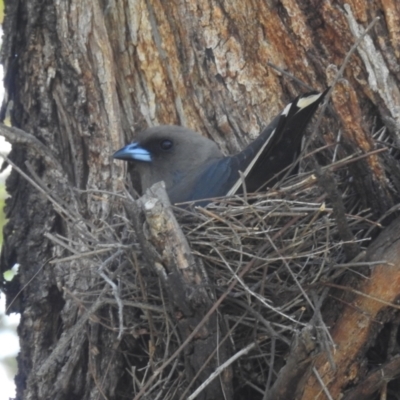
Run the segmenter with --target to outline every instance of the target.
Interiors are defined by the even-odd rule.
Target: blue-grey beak
[[[138,161],[151,162],[152,160],[150,152],[142,147],[141,148],[137,142],[132,142],[134,143],[129,144],[117,151],[113,154],[113,158],[128,161],[133,160]]]

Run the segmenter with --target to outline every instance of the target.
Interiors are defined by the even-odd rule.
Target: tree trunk
[[[201,317],[187,318],[192,313],[176,306],[167,284],[155,272],[160,248],[146,250],[142,239],[148,228],[143,219],[133,232],[128,214],[120,195],[124,193],[125,164],[113,161],[110,155],[146,127],[161,124],[185,125],[215,140],[226,154],[237,152],[250,142],[292,98],[311,89],[322,90],[336,82],[331,101],[313,147],[335,143],[339,130],[341,134],[341,158],[358,151],[360,155],[376,150],[373,134],[386,125],[386,134],[395,149],[400,139],[400,5],[396,0],[381,2],[289,0],[279,1],[149,1],[6,0],[2,60],[5,70],[5,99],[2,110],[2,120],[9,112],[14,129],[3,127],[0,132],[14,145],[8,159],[14,168],[7,182],[7,216],[1,260],[2,272],[19,263],[19,276],[4,287],[10,312],[20,312],[17,399],[104,399],[139,398],[146,392],[147,398],[187,398],[219,366],[243,346],[228,335],[232,326],[219,314],[211,314],[212,329],[204,325],[198,336],[164,368],[160,360],[173,354],[217,301],[210,290],[201,299]],[[398,335],[399,258],[397,240],[400,222],[394,220],[393,208],[400,200],[400,170],[396,150],[362,156],[347,169],[359,207],[370,210],[369,219],[380,220],[383,228],[391,222],[368,251],[365,261],[387,261],[392,264],[373,266],[367,284],[364,276],[341,276],[340,281],[329,282],[331,297],[343,301],[345,309],[336,309],[335,300],[324,301],[321,320],[327,321],[336,347],[333,361],[328,350],[311,344],[313,335],[304,330],[284,346],[269,380],[268,363],[261,359],[261,374],[251,382],[248,361],[229,366],[197,398],[218,399],[290,399],[339,398],[347,389],[349,398],[372,398],[386,383],[368,363],[372,352],[379,349],[381,369],[398,388],[397,338],[390,350],[382,344],[386,337]],[[316,174],[337,224],[347,261],[361,253],[345,218],[352,211],[341,204],[341,187],[320,167],[326,160],[316,156]],[[380,18],[357,46],[338,82],[333,81],[351,47],[375,17]],[[203,355],[198,346],[206,327],[214,348],[223,337],[227,337],[217,356],[205,345]],[[204,371],[193,360],[193,355],[206,365]],[[207,273],[195,283],[203,288]],[[149,294],[158,291],[165,304]],[[145,386],[154,373],[152,391]],[[211,287],[218,286],[217,282],[206,282]],[[391,286],[382,293],[379,288]]]

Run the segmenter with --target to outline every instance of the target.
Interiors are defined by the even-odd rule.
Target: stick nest
[[[262,193],[221,199],[205,208],[199,207],[174,208],[175,214],[195,256],[202,258],[209,281],[203,283],[219,297],[225,293],[226,297],[217,312],[226,329],[220,339],[229,341],[233,354],[249,347],[232,365],[234,372],[237,398],[263,398],[265,391],[273,385],[288,356],[294,339],[306,326],[316,327],[315,345],[319,349],[333,349],[327,326],[331,323],[326,307],[339,306],[334,290],[344,273],[368,275],[370,266],[360,258],[350,259],[345,250],[346,241],[334,217],[336,207],[314,173],[313,155],[300,160],[300,173],[283,179],[272,188]],[[92,250],[100,249],[99,254],[90,256],[95,263],[99,289],[96,293],[101,302],[95,310],[103,309],[99,318],[112,336],[118,335],[120,340],[119,357],[124,376],[119,378],[115,390],[125,397],[127,384],[132,387],[131,393],[137,393],[150,376],[174,353],[182,341],[177,331],[167,292],[161,284],[157,274],[143,257],[133,226],[122,210],[111,225],[101,221],[91,232]],[[356,246],[360,255],[367,248],[372,236],[378,234],[380,226],[357,191],[350,166],[366,159],[365,154],[337,154],[334,146],[326,147],[317,156],[324,177],[331,177],[345,209],[346,228],[352,235],[351,245]],[[160,374],[146,393],[151,398],[173,399],[186,398],[197,387],[185,379],[184,357],[180,353]],[[392,160],[398,157],[397,149],[395,154],[385,153]],[[93,291],[79,298],[93,298]],[[97,232],[97,245],[93,239]]]
[[[227,338],[235,354],[253,342],[257,345],[233,363],[237,394],[262,398],[266,388],[271,387],[285,361],[294,338],[305,326],[318,326],[316,341],[319,348],[333,349],[327,326],[330,312],[325,313],[325,321],[320,317],[322,304],[337,304],[334,292],[329,291],[346,271],[356,274],[368,274],[369,265],[357,259],[349,260],[344,249],[344,240],[333,215],[335,207],[313,173],[310,159],[305,159],[301,162],[300,173],[282,180],[273,188],[263,193],[220,200],[205,208],[199,207],[176,208],[175,213],[195,255],[203,260],[209,279],[208,285],[218,296],[230,290],[218,311],[226,326]],[[141,259],[140,253],[135,253],[132,264],[126,265],[121,273],[124,277],[122,292],[123,301],[134,298],[144,303],[142,308],[135,306],[136,318],[129,317],[128,304],[124,316],[126,325],[132,326],[139,347],[144,368],[135,378],[137,382],[153,372],[155,365],[160,366],[180,344],[180,339],[167,312],[169,308],[167,297],[156,276]],[[331,176],[342,196],[348,230],[354,235],[350,245],[356,246],[360,254],[367,246],[373,233],[379,232],[379,223],[372,221],[372,213],[363,204],[357,192],[348,166],[359,159],[360,154],[355,154],[327,164],[322,170],[323,175]],[[181,373],[185,367],[179,358],[165,370],[157,383],[150,391],[155,391],[164,399],[186,397],[179,388],[187,386]],[[325,160],[336,156],[335,150],[331,148],[323,151]],[[249,263],[253,263],[241,279],[238,275]],[[237,281],[232,289],[228,289],[233,280]]]

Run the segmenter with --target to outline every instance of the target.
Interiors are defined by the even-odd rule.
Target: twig
[[[316,377],[322,388],[322,389],[329,400],[334,400],[330,394],[328,389],[324,383],[318,372],[318,370],[314,367],[313,366],[312,370],[314,373],[314,374]]]
[[[119,287],[103,272],[104,268],[116,258],[124,253],[122,250],[119,250],[102,262],[97,271],[98,274],[111,286],[113,294],[118,306],[119,325],[119,329],[118,340],[121,340],[124,331],[123,320],[123,303],[121,299]]]
[[[246,354],[251,350],[256,347],[258,343],[257,342],[253,342],[240,351],[238,352],[224,363],[217,368],[203,384],[194,391],[188,398],[188,400],[192,400],[196,398],[204,389],[209,383],[225,370],[225,369],[239,358]]]

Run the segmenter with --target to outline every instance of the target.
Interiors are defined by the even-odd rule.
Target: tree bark
[[[14,129],[3,127],[0,131],[14,144],[8,160],[15,167],[7,181],[7,216],[1,260],[1,271],[9,270],[15,263],[21,264],[17,280],[5,285],[9,311],[22,313],[19,334],[22,349],[18,358],[17,399],[106,399],[134,398],[150,377],[141,372],[146,364],[154,374],[157,344],[166,337],[151,324],[164,317],[169,342],[178,347],[182,338],[169,320],[176,317],[146,297],[146,287],[158,285],[158,279],[140,255],[136,233],[130,230],[123,202],[116,194],[124,193],[125,164],[111,160],[111,154],[146,127],[161,124],[185,125],[215,140],[226,154],[241,150],[294,96],[311,89],[322,90],[331,85],[351,46],[375,17],[380,18],[352,55],[332,95],[332,101],[315,142],[316,146],[335,142],[340,129],[342,137],[340,151],[343,157],[357,151],[362,155],[375,149],[371,133],[385,126],[394,146],[399,143],[400,123],[400,6],[396,0],[359,2],[299,0],[263,1],[186,1],[129,0],[125,2],[65,0],[6,0],[2,62],[4,67],[6,96],[2,109],[2,121],[9,112]],[[360,341],[348,361],[336,371],[327,367],[324,351],[304,362],[303,380],[294,373],[297,397],[305,399],[328,396],[310,374],[315,369],[335,398],[365,377],[366,350],[373,347],[384,324],[395,321],[397,307],[388,307],[400,293],[394,284],[384,306],[371,313],[368,321],[381,321],[377,328],[367,327],[362,337],[350,330],[350,338],[334,334],[339,358],[343,343]],[[358,202],[385,226],[393,217],[392,208],[399,203],[400,177],[399,162],[390,151],[365,157],[348,167]],[[178,361],[159,377],[160,391],[148,393],[149,398],[180,398],[191,378],[181,378],[179,388],[168,387],[168,374],[185,373]],[[357,295],[348,301],[347,312],[323,309],[334,333],[354,324],[349,309],[366,298]],[[245,398],[248,389],[254,398],[267,398],[268,393],[283,393],[277,385],[264,395],[239,379],[241,372],[235,369],[232,386],[225,394],[235,389],[234,399]],[[374,276],[385,268],[379,265],[371,274],[369,282],[342,279],[341,288],[351,285],[378,298],[382,294],[368,291],[382,281]],[[118,305],[122,292],[127,293],[135,285],[141,285],[143,296]],[[349,210],[340,211],[341,190],[332,184],[334,206],[339,221]],[[387,249],[396,248],[396,234],[380,234],[388,239]],[[399,274],[393,266],[388,284],[398,281]],[[392,265],[398,265],[398,253],[390,253]],[[386,258],[386,254],[377,255],[370,249],[369,258]],[[342,289],[335,287],[335,296],[345,296]],[[374,383],[369,397],[380,387]],[[193,387],[205,380],[201,375]],[[274,382],[287,382],[274,376]],[[132,255],[127,268],[127,253]],[[393,362],[389,356],[382,363]]]

